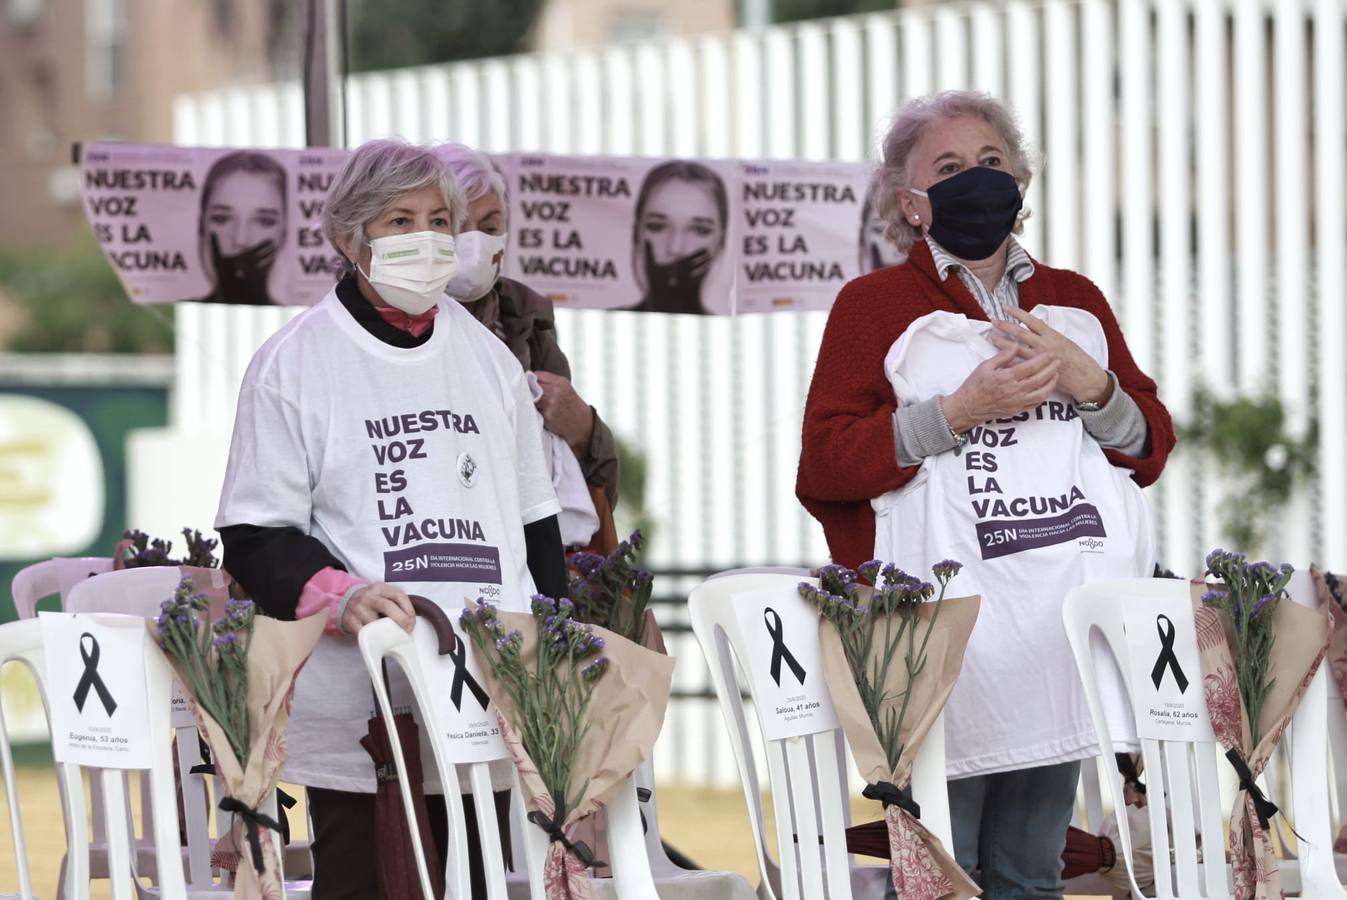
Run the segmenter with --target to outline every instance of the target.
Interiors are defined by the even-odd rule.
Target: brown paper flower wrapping
[[[887,782],[902,790],[910,781],[912,765],[921,742],[942,711],[958,677],[967,645],[980,605],[980,596],[941,600],[942,608],[929,637],[925,669],[917,676],[900,735],[902,749],[896,768],[890,769],[884,749],[870,721],[835,626],[825,618],[820,619],[821,654],[824,673],[837,714],[862,777],[870,785]],[[919,820],[897,805],[887,805],[885,812],[890,848],[890,873],[898,896],[904,900],[968,900],[981,892],[941,843]],[[885,694],[900,705],[903,692],[908,689],[908,675],[900,660],[895,660],[886,673]],[[925,603],[920,610],[922,634],[937,604]],[[861,588],[861,602],[868,604],[871,588]]]
[[[648,757],[661,730],[670,693],[675,659],[638,645],[602,628],[593,627],[593,633],[604,638],[603,655],[609,659],[608,669],[596,685],[588,711],[589,730],[572,765],[571,785],[587,785],[574,808],[567,810],[562,830],[602,807],[620,785]],[[497,707],[503,737],[517,768],[527,809],[553,819],[557,810],[536,766],[524,749],[518,726],[519,712],[475,642],[473,648],[484,676],[485,688]],[[552,841],[543,870],[547,900],[588,900],[591,896],[588,872],[560,842]],[[537,626],[530,613],[497,612],[504,631],[519,630],[523,636],[521,655],[526,671],[534,672],[537,660]]]
[[[1337,685],[1345,707],[1347,707],[1347,616],[1339,612],[1334,612],[1334,626],[1331,634],[1327,658],[1332,676]],[[1323,573],[1316,569],[1312,569],[1311,573],[1320,605],[1332,611],[1336,608],[1337,600],[1333,597]],[[1343,832],[1347,835],[1347,825]]]
[[[317,644],[326,623],[326,612],[291,623],[257,615],[248,652],[248,701],[251,741],[247,768],[243,770],[219,724],[199,706],[186,677],[171,654],[164,655],[177,674],[194,717],[212,752],[219,776],[223,779],[227,794],[255,811],[274,788],[287,755],[287,735],[295,678]],[[232,839],[233,845],[243,851],[237,870],[234,893],[235,898],[281,898],[281,873],[275,849],[264,826],[259,829],[265,871],[259,873],[253,865],[242,818],[235,817],[231,833],[220,842]],[[146,623],[157,645],[157,630],[153,619]]]
[[[573,841],[582,840],[592,849],[597,860],[611,861],[606,834],[606,818],[604,809],[599,809],[574,825],[571,831]],[[647,609],[645,613],[645,624],[641,646],[658,653],[667,655],[667,648],[652,609]],[[611,868],[607,865],[595,865],[592,869],[594,877],[611,877]]]
[[[1313,610],[1286,599],[1276,605],[1273,625],[1275,636],[1269,659],[1268,678],[1273,681],[1259,717],[1259,744],[1252,746],[1252,733],[1238,684],[1232,648],[1235,640],[1232,623],[1218,611],[1202,606],[1197,599],[1210,586],[1194,581],[1195,616],[1205,695],[1215,736],[1227,751],[1236,750],[1256,780],[1281,738],[1329,646],[1332,616],[1328,606]],[[1237,792],[1230,818],[1229,844],[1237,899],[1278,900],[1283,896],[1278,863],[1270,834],[1259,819],[1254,797],[1242,786]]]

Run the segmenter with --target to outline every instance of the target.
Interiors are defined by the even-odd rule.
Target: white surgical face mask
[[[458,260],[453,236],[439,232],[424,231],[413,233],[380,237],[369,242],[372,253],[369,273],[365,277],[386,303],[410,315],[420,315],[436,305],[444,291],[445,286],[458,270]]]
[[[467,303],[477,300],[489,292],[499,277],[508,235],[491,235],[478,231],[462,232],[455,238],[459,264],[458,271],[447,284],[446,293],[460,302]]]

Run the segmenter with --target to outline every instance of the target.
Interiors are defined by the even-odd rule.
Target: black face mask
[[[1007,172],[986,167],[974,167],[931,185],[924,193],[930,202],[933,219],[926,232],[942,247],[957,258],[968,260],[982,260],[992,255],[1011,232],[1022,205],[1022,198],[1013,176]]]

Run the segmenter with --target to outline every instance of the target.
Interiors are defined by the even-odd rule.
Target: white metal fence
[[[1178,420],[1189,417],[1193,386],[1203,381],[1219,396],[1273,390],[1286,404],[1298,432],[1316,415],[1320,426],[1319,483],[1293,501],[1272,532],[1282,559],[1347,567],[1347,180],[1347,0],[1017,0],[933,6],[766,30],[368,74],[348,79],[349,143],[395,133],[417,141],[456,140],[497,151],[826,159],[866,159],[903,99],[941,89],[972,86],[1006,98],[1045,162],[1029,191],[1025,246],[1049,265],[1082,270],[1111,298],[1133,351]],[[623,312],[558,311],[559,329],[580,392],[649,460],[647,508],[656,521],[651,562],[662,568],[821,561],[826,553],[821,534],[792,496],[802,405],[825,315],[794,312],[736,318],[685,318]],[[187,307],[179,310],[176,426],[227,429],[239,379],[253,349],[289,315],[288,311]],[[181,144],[291,146],[302,144],[302,99],[298,86],[284,84],[179,98],[175,113],[176,140]],[[1196,573],[1203,552],[1219,542],[1215,507],[1219,485],[1208,461],[1180,453],[1151,494],[1161,531],[1161,559],[1178,572]],[[674,712],[665,737],[684,751],[663,756],[666,776],[727,781],[734,773],[717,714],[703,703]],[[690,635],[670,649],[681,656],[679,685],[696,690],[707,682]]]

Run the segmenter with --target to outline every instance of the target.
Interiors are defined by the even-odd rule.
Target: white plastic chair
[[[433,736],[443,735],[432,700],[432,690],[420,666],[413,638],[391,621],[383,620],[366,625],[359,633],[359,644],[382,714],[391,723],[394,710],[382,675],[385,658],[396,660],[410,685],[420,726]],[[628,778],[605,809],[608,815],[610,864],[613,872],[612,889],[623,900],[658,900],[642,831],[634,778]],[[460,803],[445,803],[449,835],[445,864],[446,896],[452,900],[469,899],[467,831]],[[503,849],[498,840],[499,831],[493,802],[477,802],[475,806],[489,900],[506,900],[507,890]],[[522,804],[515,803],[512,814],[512,829],[523,835],[523,846],[531,900],[545,900],[542,869],[548,848],[547,835],[524,819]],[[488,763],[461,765],[449,763],[442,740],[432,739],[430,743],[443,788],[450,791],[464,773],[475,797],[484,798],[493,796]],[[404,774],[403,750],[395,729],[388,729],[424,893],[431,897],[430,881],[416,823],[411,820],[412,796]],[[435,615],[419,602],[417,628],[435,628],[427,618]]]
[[[11,587],[14,603],[19,619],[35,618],[37,602],[46,597],[59,595],[63,610],[65,600],[73,586],[93,575],[98,575],[112,570],[113,561],[112,557],[71,557],[67,558],[54,558],[27,566],[14,575]]]
[[[882,898],[890,881],[887,865],[852,865],[846,850],[845,832],[850,812],[845,740],[840,729],[779,740],[763,740],[755,719],[754,732],[765,747],[778,843],[776,860],[768,847],[758,776],[751,754],[749,717],[745,712],[735,659],[747,659],[748,644],[732,608],[735,594],[772,589],[782,592],[779,603],[801,602],[797,585],[810,577],[801,569],[772,572],[752,571],[715,575],[693,590],[688,601],[692,626],[710,666],[712,680],[727,727],[743,785],[762,881],[758,893],[768,900],[775,900],[779,893],[789,900]],[[914,798],[921,806],[922,822],[952,853],[942,714],[927,735],[914,762],[911,785]]]
[[[1154,860],[1166,860],[1173,852],[1173,866],[1155,865],[1155,895],[1158,900],[1231,897],[1231,879],[1224,852],[1215,851],[1225,846],[1224,806],[1219,787],[1220,760],[1218,743],[1140,740],[1148,787],[1148,810]],[[1301,887],[1303,897],[1341,897],[1345,895],[1332,870],[1331,837],[1327,830],[1326,755],[1325,714],[1327,694],[1322,669],[1315,677],[1291,724],[1301,737],[1294,751],[1296,828],[1307,838],[1299,865],[1283,864],[1283,889],[1290,893]],[[1125,598],[1164,598],[1183,606],[1191,602],[1188,582],[1162,579],[1133,579],[1095,583],[1076,588],[1067,595],[1062,616],[1101,746],[1113,746],[1095,675],[1095,664],[1089,640],[1092,630],[1099,630],[1124,672],[1129,671],[1129,652],[1123,626]],[[1135,882],[1130,833],[1125,816],[1119,816],[1119,853],[1127,866],[1134,896],[1144,896]],[[1108,770],[1106,778],[1115,809],[1124,807],[1121,775]],[[1198,861],[1198,834],[1208,849]]]
[[[186,897],[186,886],[178,850],[179,838],[176,822],[176,792],[168,741],[152,741],[152,766],[145,775],[154,815],[151,835],[161,861],[158,870],[159,887],[152,895],[177,898]],[[113,900],[129,900],[145,891],[135,880],[136,866],[132,853],[133,839],[126,787],[126,770],[111,768],[87,769],[90,780],[101,785],[107,861]],[[0,625],[0,665],[14,660],[28,667],[36,680],[45,706],[48,710],[42,630],[39,620],[30,619]],[[67,815],[67,857],[62,888],[68,897],[89,897],[90,865],[90,835],[85,815]],[[167,736],[170,728],[170,701],[173,673],[162,655],[147,642],[145,660],[150,733]],[[23,898],[32,898],[10,741],[0,712],[0,749]],[[76,764],[55,763],[62,796],[70,810],[85,810],[84,768]]]
[[[23,830],[16,775],[7,725],[4,720],[3,705],[0,703],[0,768],[3,774],[7,805],[10,817],[10,829],[19,884],[19,896],[25,900],[32,900],[34,895]],[[46,712],[46,696],[42,638],[39,623],[30,616],[25,620],[0,626],[0,669],[12,661],[25,666],[34,674]]]
[[[207,777],[189,770],[202,763],[198,729],[192,725],[175,728],[178,772],[187,846],[180,851],[186,860],[189,898],[208,898],[232,893],[232,887],[214,880],[210,862],[212,845],[206,789]],[[110,572],[80,581],[70,590],[64,603],[67,612],[127,614],[152,619],[159,615],[162,602],[172,596],[182,578],[177,566],[137,568]],[[139,873],[157,881],[158,859],[153,846],[145,846],[137,853]],[[293,845],[278,854],[283,870],[296,853],[308,853],[307,845]],[[287,895],[296,898],[308,896],[309,883],[292,882],[286,885]],[[276,817],[274,793],[263,812]],[[150,819],[155,812],[147,807],[144,811],[146,832],[150,830]],[[215,797],[222,796],[223,784],[216,778]],[[176,809],[171,820],[177,822]]]
[[[90,577],[112,571],[114,561],[112,557],[58,557],[29,565],[19,571],[12,580],[11,593],[19,620],[36,618],[38,602],[54,595],[60,599],[60,609],[64,610],[67,596],[74,586]],[[109,874],[103,817],[94,815],[90,852],[90,867],[93,878],[107,878]],[[91,803],[94,809],[101,809],[101,788],[98,780],[90,782]],[[148,840],[138,843],[138,853],[148,850]],[[148,799],[142,801],[142,815],[148,811]]]

